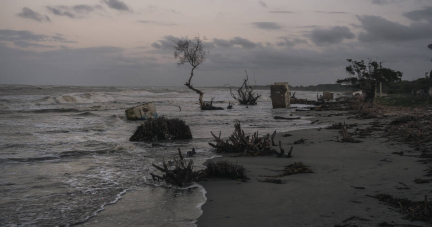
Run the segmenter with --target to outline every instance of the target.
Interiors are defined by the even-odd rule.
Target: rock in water
[[[136,131],[132,137],[130,137],[130,141],[142,141],[165,140],[173,140],[192,139],[192,135],[189,127],[184,121],[177,118],[172,119],[168,119],[164,117],[161,117],[156,119],[147,119],[143,124],[138,127]]]

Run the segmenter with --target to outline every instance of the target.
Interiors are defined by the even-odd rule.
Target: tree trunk
[[[204,105],[203,98],[204,93],[201,91],[193,87],[191,83],[192,77],[194,76],[193,72],[196,67],[193,67],[191,71],[191,75],[189,79],[185,84],[188,88],[194,91],[199,94],[199,102],[201,109]]]
[[[376,86],[377,85],[373,84],[371,86],[365,89],[365,95],[364,102],[367,103],[373,103],[375,96],[375,90]]]

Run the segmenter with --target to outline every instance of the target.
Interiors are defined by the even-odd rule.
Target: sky
[[[267,85],[277,82],[286,82],[294,86],[332,83],[347,76],[345,69],[348,59],[383,62],[383,66],[403,72],[403,80],[412,80],[423,77],[432,70],[432,51],[426,47],[432,43],[432,0],[216,0],[164,0],[156,1],[132,0],[0,0],[0,84],[60,85],[125,86],[182,86],[189,77],[191,66],[186,64],[179,67],[173,53],[174,41],[184,37],[193,38],[198,36],[205,39],[204,48],[208,53],[206,60],[196,69],[192,83],[196,86],[206,86],[241,85],[246,71],[254,84]]]

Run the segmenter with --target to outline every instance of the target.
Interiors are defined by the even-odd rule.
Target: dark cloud
[[[172,50],[173,46],[174,46],[174,42],[180,38],[176,37],[170,35],[168,36],[164,36],[163,39],[159,40],[158,41],[151,44],[152,47],[156,49],[168,50]]]
[[[53,48],[57,46],[55,46],[47,45],[35,43],[26,42],[26,41],[21,40],[19,41],[15,41],[12,43],[16,46],[23,48],[33,47],[40,48]]]
[[[129,7],[123,2],[119,0],[104,0],[104,1],[107,5],[110,8],[120,11],[131,11]]]
[[[237,46],[241,47],[245,49],[252,49],[258,46],[261,46],[261,44],[257,43],[255,43],[247,39],[239,37],[235,37],[229,40],[221,39],[214,38],[212,43],[216,46],[219,47],[225,48],[228,47]]]
[[[230,47],[234,45],[228,40],[220,39],[214,38],[216,39],[213,39],[214,44],[220,47]]]
[[[423,39],[430,39],[432,35],[431,23],[420,23],[416,22],[408,26],[395,22],[389,21],[379,16],[357,16],[361,24],[361,28],[365,31],[359,34],[359,40],[364,42],[383,41],[394,41],[396,42]]]
[[[423,76],[427,68],[430,72],[430,51],[421,43],[410,41],[403,45],[388,43],[384,45],[380,43],[369,43],[365,45],[359,42],[342,43],[338,45],[323,46],[320,51],[287,46],[283,48],[273,45],[260,45],[255,43],[256,47],[248,49],[234,44],[228,48],[217,44],[213,45],[205,44],[205,48],[212,46],[206,61],[202,64],[197,72],[196,86],[222,85],[227,83],[236,84],[242,81],[245,69],[256,78],[257,84],[271,84],[275,81],[286,81],[293,85],[304,85],[324,83],[334,83],[337,79],[346,78],[345,68],[347,64],[346,59],[350,58],[358,60],[372,58],[385,62],[385,66],[404,72],[403,80],[409,80]],[[21,84],[65,84],[88,85],[111,85],[122,86],[143,84],[149,86],[159,85],[172,86],[181,86],[188,78],[190,67],[177,67],[169,41],[175,36],[166,36],[160,39],[169,43],[156,42],[164,48],[143,51],[136,54],[128,54],[128,50],[115,47],[99,47],[76,49],[65,48],[48,51],[31,51],[10,48],[5,45],[0,45],[0,84],[10,83]],[[235,43],[249,39],[241,37],[231,39]],[[209,43],[227,43],[220,39],[215,39]],[[158,64],[156,59],[165,59]],[[294,38],[288,40],[294,42]]]
[[[300,39],[296,38],[297,39],[291,39],[287,37],[281,37],[279,38],[283,40],[282,41],[276,42],[276,46],[283,47],[292,47],[298,44],[304,43],[308,43],[308,41],[304,39]]]
[[[73,19],[76,18],[80,18],[94,11],[101,10],[104,8],[100,5],[89,5],[79,4],[81,5],[65,6],[67,5],[47,6],[48,10],[52,13],[58,16],[66,16]]]
[[[35,47],[44,47],[51,48],[55,46],[41,44],[37,42],[50,42],[71,43],[77,43],[74,41],[70,41],[65,39],[61,34],[57,34],[54,36],[50,36],[38,34],[25,30],[24,31],[8,30],[0,30],[0,41],[12,42],[14,45],[22,48]]]
[[[432,24],[432,6],[428,7],[425,7],[421,10],[417,10],[408,12],[403,15],[413,21],[420,21],[424,20]]]
[[[330,14],[350,14],[346,12],[333,11],[314,11],[315,13]]]
[[[257,47],[257,44],[247,39],[246,39],[239,37],[234,37],[234,38],[230,40],[230,43],[234,44],[232,45],[237,45],[243,47],[241,48],[250,49]]]
[[[21,12],[16,15],[23,18],[31,19],[40,22],[51,22],[50,18],[48,16],[44,15],[42,15],[34,11],[27,7],[23,7]]]
[[[263,44],[253,42],[247,39],[240,37],[235,37],[233,38],[228,40],[215,38],[212,41],[208,41],[204,42],[204,47],[212,49],[210,48],[220,47],[224,48],[231,47],[240,47],[244,49],[252,49],[262,45]],[[162,38],[164,39],[158,40],[158,41],[151,44],[152,47],[159,50],[172,50],[173,45],[176,40],[181,39],[178,37],[170,36],[166,36]]]
[[[267,7],[267,4],[264,2],[260,0],[259,3],[262,7]]]
[[[129,56],[123,48],[106,46],[98,47],[75,49],[63,48],[55,50],[45,51],[36,51],[8,48],[10,47],[0,45],[0,83],[28,84],[73,85],[115,85],[119,86],[126,85],[156,85],[163,80],[168,81],[173,85],[180,85],[185,81],[180,77],[172,77],[180,71],[175,63],[161,66],[155,63],[155,58],[143,56]]]
[[[355,34],[351,32],[351,31],[348,27],[342,26],[335,26],[328,29],[322,29],[320,28],[314,29],[310,32],[309,36],[313,42],[319,45],[340,43],[345,39],[351,39],[355,38]]]
[[[296,12],[288,11],[269,11],[269,13],[280,14],[293,14]]]
[[[253,25],[253,26],[260,29],[267,30],[278,30],[282,29],[282,25],[281,27],[278,23],[272,22],[255,22],[251,24]]]

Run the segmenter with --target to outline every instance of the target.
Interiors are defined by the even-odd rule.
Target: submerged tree
[[[346,60],[351,64],[345,68],[349,76],[346,78],[337,80],[337,83],[348,86],[362,89],[365,95],[364,102],[372,103],[375,97],[375,90],[377,86],[380,82],[385,83],[399,81],[401,82],[402,72],[393,70],[389,68],[383,68],[381,62],[371,61],[370,60],[367,64],[363,61],[365,60],[357,61],[350,59]]]
[[[213,110],[224,109],[220,107],[216,107],[212,106],[213,97],[210,103],[204,103],[203,98],[204,93],[200,90],[193,87],[191,81],[194,75],[194,71],[200,64],[204,62],[208,53],[204,49],[203,45],[203,41],[205,41],[205,38],[201,38],[198,36],[193,39],[188,39],[188,36],[175,41],[175,45],[173,46],[174,50],[174,56],[178,61],[178,67],[188,62],[192,67],[189,80],[185,84],[188,88],[194,91],[199,94],[199,105],[202,110]]]
[[[241,87],[237,89],[238,95],[237,97],[232,91],[230,86],[230,92],[232,97],[238,101],[241,105],[256,105],[257,103],[257,99],[262,95],[257,93],[255,95],[254,92],[253,87],[249,85],[248,80],[248,75],[246,70],[245,69],[246,74],[246,78],[245,78],[243,83]]]

